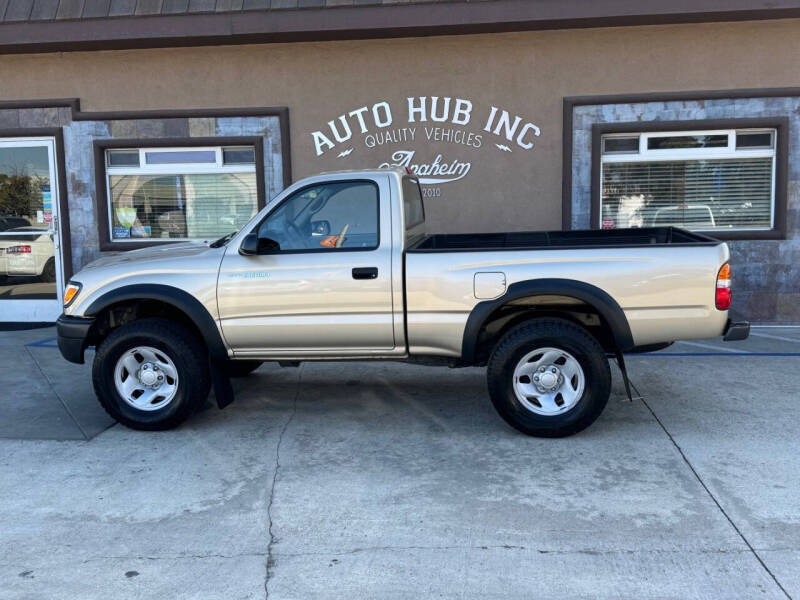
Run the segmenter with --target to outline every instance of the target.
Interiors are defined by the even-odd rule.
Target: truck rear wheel
[[[177,323],[162,318],[147,318],[128,323],[112,332],[98,347],[93,364],[93,383],[98,400],[112,418],[129,427],[142,430],[163,430],[173,428],[185,420],[204,403],[211,387],[206,351],[201,341],[192,331]]]
[[[565,320],[552,318],[542,318],[516,326],[502,337],[492,352],[487,368],[488,388],[493,405],[502,418],[513,427],[526,434],[541,437],[563,437],[579,432],[593,423],[600,415],[607,403],[611,386],[610,368],[603,349],[594,337],[581,327]]]

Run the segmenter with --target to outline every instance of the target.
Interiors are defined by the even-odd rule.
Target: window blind
[[[257,211],[257,195],[256,176],[254,172],[235,173],[156,175],[109,175],[114,238],[194,238],[205,239],[216,238],[242,227]]]
[[[732,159],[706,159],[604,163],[602,169],[601,215],[603,227],[609,228],[675,225],[692,229],[771,228],[772,202],[773,157],[744,157]]]

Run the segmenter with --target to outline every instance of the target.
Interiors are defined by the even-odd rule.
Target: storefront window
[[[723,130],[718,131],[623,134],[604,135],[602,139],[600,216],[602,228],[646,227],[671,225],[694,230],[726,231],[770,230],[774,223],[774,186],[776,130]]]
[[[108,191],[110,232],[112,241],[118,242],[152,240],[213,239],[240,228],[257,212],[257,181],[254,147],[168,148],[117,149],[106,151],[106,167]]]

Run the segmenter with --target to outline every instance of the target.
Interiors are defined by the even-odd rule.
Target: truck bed
[[[708,236],[673,227],[656,227],[650,228],[615,229],[611,230],[543,231],[496,233],[450,234],[437,234],[425,236],[407,249],[410,253],[490,250],[532,250],[550,248],[616,248],[647,247],[663,245],[692,246],[713,246],[719,244],[718,240]]]

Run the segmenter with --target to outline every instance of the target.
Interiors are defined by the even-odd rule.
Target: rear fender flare
[[[162,302],[171,306],[187,315],[198,329],[212,357],[217,360],[228,360],[228,353],[214,319],[202,303],[186,291],[171,286],[155,284],[133,284],[114,289],[95,299],[85,312],[86,317],[94,317],[108,307],[119,302],[134,300],[153,300]]]
[[[622,308],[608,293],[593,285],[583,282],[568,279],[548,278],[522,281],[510,285],[506,293],[501,297],[479,303],[473,309],[469,316],[465,327],[462,344],[462,361],[473,362],[476,357],[478,337],[481,330],[496,310],[515,300],[526,297],[546,295],[568,296],[579,300],[595,308],[601,317],[610,328],[615,344],[620,351],[625,351],[635,347],[629,324]]]

